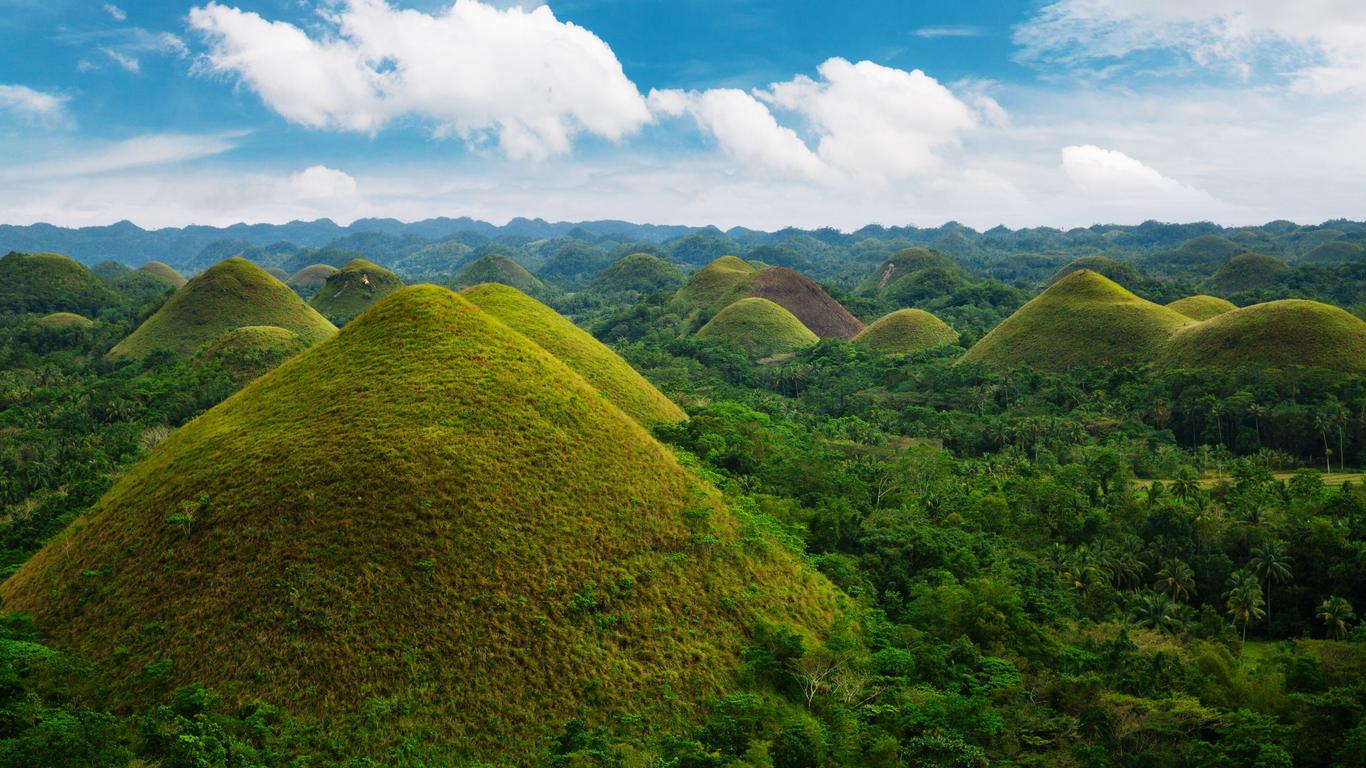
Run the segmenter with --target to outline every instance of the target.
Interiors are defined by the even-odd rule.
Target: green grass
[[[1207,295],[1196,295],[1173,301],[1165,306],[1197,321],[1204,321],[1224,313],[1236,310],[1237,306],[1224,299]]]
[[[749,285],[749,296],[767,299],[788,310],[805,326],[820,338],[830,338],[851,339],[864,329],[863,323],[832,297],[817,283],[799,272],[784,267],[768,267],[756,274]]]
[[[758,359],[791,352],[814,344],[820,339],[789,311],[767,299],[751,297],[734,302],[720,311],[697,332],[698,337],[721,340],[742,349],[751,357]]]
[[[1337,307],[1305,300],[1282,300],[1242,308],[1183,329],[1171,338],[1158,362],[1160,367],[1177,368],[1207,367],[1236,368],[1246,364],[1283,368],[1294,366],[1314,367],[1355,374],[1366,374],[1366,322]]]
[[[0,259],[0,312],[44,314],[55,312],[71,312],[91,316],[97,315],[100,310],[118,303],[118,297],[106,283],[83,265],[67,257],[52,253],[25,254],[12,252]]]
[[[199,351],[197,358],[203,364],[220,365],[238,384],[243,384],[262,375],[278,366],[283,361],[308,348],[309,344],[293,331],[275,326],[245,326],[229,331],[217,340],[206,345]]]
[[[673,296],[674,305],[692,313],[712,314],[719,311],[733,302],[748,295],[749,287],[758,270],[745,261],[734,256],[724,256],[710,263],[692,274],[687,281]]]
[[[1258,253],[1242,253],[1230,259],[1202,284],[1202,288],[1213,293],[1226,295],[1269,288],[1289,273],[1289,267],[1278,259]]]
[[[313,264],[301,269],[289,278],[286,284],[292,287],[316,290],[325,284],[328,278],[340,270],[335,267],[325,264]]]
[[[259,267],[244,259],[233,257],[218,264],[197,276],[174,294],[161,308],[128,337],[115,346],[108,354],[111,359],[141,358],[160,348],[182,355],[192,354],[204,345],[218,339],[229,330],[245,326],[277,326],[295,332],[308,343],[315,343],[333,334],[336,329],[292,291]]]
[[[497,283],[504,284],[531,295],[545,295],[548,289],[544,283],[516,262],[502,254],[489,254],[468,265],[456,278],[456,286],[465,287],[486,283]]]
[[[404,283],[396,274],[366,259],[355,258],[329,276],[309,302],[312,307],[338,327],[352,320],[378,301],[402,288]]]
[[[1335,241],[1321,244],[1305,254],[1302,260],[1307,264],[1341,264],[1354,262],[1366,258],[1366,248],[1352,243]]]
[[[607,296],[614,296],[628,293],[647,294],[668,291],[676,291],[685,281],[684,275],[678,267],[656,256],[645,253],[636,253],[625,256],[613,263],[587,286],[585,293]]]
[[[1106,256],[1087,256],[1075,260],[1058,270],[1044,284],[1049,287],[1071,273],[1084,269],[1094,271],[1119,284],[1136,286],[1148,280],[1138,269],[1131,265]]]
[[[961,359],[965,362],[980,361],[1000,370],[1028,366],[1046,370],[1062,371],[1079,366],[1151,361],[1172,333],[1193,321],[1173,310],[1141,299],[1107,278],[1091,270],[1081,270],[1068,275],[1018,310],[974,345]]]
[[[146,263],[139,267],[139,271],[147,272],[165,281],[178,288],[184,286],[188,281],[183,275],[171,267],[161,262],[155,261],[151,261]]]
[[[570,321],[534,299],[509,286],[487,283],[466,289],[461,293],[464,297],[552,354],[581,376],[611,402],[647,428],[658,422],[678,422],[687,417],[680,408],[661,393],[613,351]]]
[[[597,726],[635,715],[656,732],[677,733],[694,726],[707,699],[733,679],[751,627],[761,619],[819,635],[842,610],[833,587],[795,555],[764,537],[633,420],[607,403],[579,374],[522,335],[445,288],[418,285],[391,295],[333,337],[287,362],[172,434],[113,486],[90,514],[76,520],[0,586],[5,609],[30,614],[52,646],[82,653],[102,666],[114,706],[146,701],[151,692],[197,680],[222,692],[229,707],[261,699],[318,726],[317,739],[352,761],[368,757],[385,764],[446,765],[481,759],[525,765],[571,717]],[[144,666],[166,660],[164,681],[143,673]]]
[[[921,247],[911,247],[898,252],[886,260],[860,283],[857,289],[859,293],[867,295],[879,295],[899,279],[927,269],[945,270],[954,273],[961,273],[961,267],[951,258],[937,251]]]
[[[56,312],[41,317],[37,321],[40,325],[50,328],[85,328],[94,325],[91,320],[81,315],[68,312]]]
[[[907,354],[956,342],[960,336],[950,326],[929,312],[917,309],[902,309],[891,313],[874,322],[853,338],[854,343],[885,354]]]

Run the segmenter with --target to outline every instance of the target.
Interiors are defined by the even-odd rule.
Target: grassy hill
[[[901,309],[887,315],[869,325],[853,338],[852,342],[885,354],[907,354],[956,342],[960,336],[951,327],[929,312],[917,309]]]
[[[457,277],[456,282],[457,286],[466,287],[486,283],[498,283],[512,287],[524,293],[538,296],[545,295],[548,289],[545,284],[516,262],[504,255],[495,253],[484,256],[471,263]]]
[[[300,291],[314,292],[318,290],[326,283],[327,279],[339,271],[336,267],[320,263],[307,266],[299,270],[286,281],[287,285]]]
[[[920,247],[911,247],[898,252],[883,262],[876,271],[863,280],[858,287],[858,292],[867,295],[881,295],[887,288],[900,279],[928,269],[945,271],[949,273],[962,274],[962,269],[952,258],[937,251]]]
[[[295,332],[275,326],[244,326],[229,331],[217,340],[200,349],[197,360],[203,365],[219,365],[239,384],[244,384],[272,370],[285,360],[308,348],[309,344]]]
[[[1234,368],[1244,365],[1263,365],[1278,368],[1294,366],[1315,367],[1356,374],[1366,374],[1366,322],[1337,307],[1306,300],[1282,300],[1241,308],[1180,330],[1167,343],[1157,365],[1163,367],[1203,367]]]
[[[1307,264],[1325,265],[1351,263],[1366,258],[1366,248],[1356,244],[1337,241],[1320,244],[1305,254],[1302,260]]]
[[[1103,256],[1086,256],[1073,261],[1058,270],[1044,284],[1049,287],[1071,273],[1084,269],[1093,271],[1121,285],[1130,286],[1137,286],[1149,280],[1138,269],[1127,263]]]
[[[1173,301],[1165,306],[1197,321],[1207,320],[1218,315],[1237,309],[1236,305],[1224,299],[1207,295],[1196,295]]]
[[[724,256],[715,260],[693,273],[673,297],[673,304],[689,312],[715,313],[735,301],[748,295],[749,286],[758,270],[743,260],[733,256]]]
[[[81,264],[62,255],[51,253],[31,254],[12,252],[0,259],[0,312],[44,314],[55,312],[71,312],[91,316],[98,314],[100,310],[118,302],[118,296],[105,282]]]
[[[403,288],[403,282],[396,274],[366,259],[356,258],[329,276],[309,301],[310,306],[339,327],[363,312],[379,300]]]
[[[585,293],[606,296],[620,295],[628,293],[647,294],[668,291],[676,291],[685,282],[685,277],[678,267],[654,255],[645,253],[636,253],[625,256],[610,265],[586,287]]]
[[[41,317],[36,321],[41,325],[48,328],[85,328],[94,325],[91,320],[81,315],[68,312],[55,312]]]
[[[1243,253],[1231,258],[1202,284],[1202,288],[1214,293],[1228,295],[1242,292],[1259,290],[1273,286],[1290,271],[1286,264],[1275,258],[1258,253]]]
[[[156,261],[152,261],[144,264],[137,270],[146,272],[156,276],[178,288],[185,285],[188,281],[183,275],[171,267],[161,262]]]
[[[791,352],[814,344],[820,339],[789,311],[767,299],[752,297],[736,301],[720,311],[698,331],[697,335],[702,338],[718,339],[741,348],[751,357],[760,358]]]
[[[295,332],[310,345],[333,334],[335,328],[286,286],[249,261],[235,257],[226,260],[198,275],[168,299],[164,305],[128,337],[115,346],[108,354],[111,359],[141,358],[157,349],[165,349],[187,356],[232,329],[247,326],[277,326]]]
[[[1192,321],[1174,310],[1141,299],[1099,273],[1082,269],[1066,276],[1022,307],[975,344],[961,359],[965,362],[979,361],[1000,369],[1028,366],[1058,371],[1080,366],[1151,360],[1172,333]]]
[[[782,267],[768,267],[757,273],[750,284],[749,292],[752,297],[767,299],[783,307],[796,316],[799,321],[820,338],[830,338],[851,339],[863,330],[863,323],[832,297],[816,282],[796,271]]]
[[[495,283],[488,283],[463,290],[462,295],[481,309],[500,320],[552,354],[581,376],[611,402],[647,428],[658,422],[679,422],[687,418],[681,409],[661,393],[608,347],[555,311],[511,287]]]
[[[708,698],[733,679],[756,622],[771,622],[810,636],[826,630],[840,609],[832,587],[786,548],[769,541],[645,431],[551,354],[446,288],[417,285],[386,298],[331,339],[286,362],[170,436],[114,485],[92,512],[75,521],[0,586],[5,609],[29,614],[53,646],[82,653],[102,665],[113,704],[129,704],[193,680],[215,687],[231,706],[265,699],[307,725],[340,761],[411,765],[528,764],[569,719],[583,719],[590,728],[631,714],[661,734],[692,730]]]

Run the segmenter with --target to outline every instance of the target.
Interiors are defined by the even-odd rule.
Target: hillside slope
[[[1165,306],[1195,320],[1202,321],[1237,309],[1236,305],[1224,299],[1207,295],[1195,295],[1176,300]]]
[[[1283,368],[1293,366],[1314,367],[1355,374],[1366,374],[1366,322],[1337,307],[1306,300],[1282,300],[1241,308],[1180,330],[1170,339],[1158,361],[1158,367],[1204,367],[1235,368],[1246,364]]]
[[[863,323],[832,297],[816,282],[796,271],[782,267],[769,267],[758,272],[750,283],[749,296],[767,299],[785,308],[820,338],[830,338],[851,339],[864,329]]]
[[[762,298],[750,297],[732,303],[719,312],[697,332],[697,337],[721,340],[742,349],[751,357],[762,358],[791,352],[814,344],[820,339],[791,313],[774,302]]]
[[[404,283],[396,274],[366,259],[358,258],[352,260],[328,277],[308,303],[330,321],[339,326],[348,322],[378,301],[402,288]]]
[[[869,325],[853,338],[852,342],[885,354],[907,354],[956,342],[960,336],[953,328],[929,312],[917,309],[901,309],[887,315]]]
[[[678,289],[673,298],[674,305],[688,312],[711,314],[719,311],[729,304],[748,295],[749,286],[758,271],[754,266],[735,256],[724,256],[709,263],[689,276],[688,280]]]
[[[486,283],[498,283],[509,286],[529,295],[544,295],[548,286],[519,264],[506,256],[497,253],[484,256],[468,265],[457,277],[456,284],[461,287],[466,287]]]
[[[112,289],[100,278],[80,263],[59,254],[51,253],[32,254],[12,252],[0,259],[0,312],[46,314],[54,312],[70,312],[87,316],[97,316],[101,309],[114,304],[119,300]]]

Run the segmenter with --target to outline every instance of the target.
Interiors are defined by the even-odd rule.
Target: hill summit
[[[785,308],[820,338],[851,339],[863,330],[863,324],[813,280],[799,272],[783,267],[769,267],[757,272],[750,285],[749,294],[753,297],[767,299]]]
[[[1201,367],[1234,368],[1244,365],[1257,365],[1279,368],[1295,366],[1321,368],[1352,374],[1366,374],[1366,322],[1338,307],[1307,300],[1281,300],[1250,306],[1221,314],[1203,322],[1181,329],[1169,341],[1158,363],[1162,367]]]
[[[139,701],[149,687],[199,681],[222,692],[230,705],[262,699],[317,727],[318,738],[352,761],[438,765],[488,761],[529,765],[562,723],[581,718],[590,728],[630,714],[668,733],[695,725],[705,702],[733,677],[757,621],[786,626],[809,637],[827,629],[839,609],[833,588],[795,555],[763,538],[657,441],[551,354],[455,293],[432,285],[397,291],[326,341],[283,364],[165,439],[81,517],[0,586],[6,609],[29,613],[54,646],[77,651],[104,664],[115,702]],[[155,662],[167,672],[160,683],[142,672]]]
[[[100,278],[80,263],[59,254],[51,253],[32,254],[12,252],[0,259],[0,312],[44,314],[55,312],[68,312],[91,316],[98,315],[100,310],[117,302],[117,296]]]
[[[1080,366],[1150,361],[1171,334],[1193,321],[1176,311],[1140,298],[1097,272],[1083,268],[1067,275],[1018,310],[980,340],[961,358],[965,362],[978,361],[1003,369],[1025,366],[1058,371]]]
[[[891,313],[874,322],[853,338],[854,343],[885,354],[908,354],[956,342],[960,336],[954,329],[931,313],[918,309],[902,309]]]
[[[746,296],[752,279],[758,271],[754,266],[735,256],[723,256],[711,262],[692,274],[674,295],[673,302],[686,310],[708,314],[715,313],[735,301]]]
[[[111,359],[141,358],[157,349],[166,349],[181,355],[188,355],[207,343],[217,340],[231,329],[246,326],[277,326],[298,334],[309,345],[335,333],[335,328],[286,286],[254,264],[239,257],[232,257],[206,270],[173,294],[160,309],[108,353]]]
[[[545,284],[519,264],[505,255],[494,253],[482,257],[468,265],[457,277],[456,284],[460,286],[470,286],[486,283],[498,283],[510,286],[530,295],[543,295],[548,288]]]
[[[1195,320],[1203,321],[1224,313],[1236,310],[1237,306],[1222,298],[1206,295],[1195,295],[1176,300],[1165,306]]]
[[[644,426],[649,427],[658,422],[679,422],[687,418],[681,409],[661,393],[608,347],[558,313],[512,287],[494,283],[486,283],[466,289],[462,295],[481,309],[503,322],[555,356],[595,387],[610,401]]]
[[[184,286],[188,281],[182,274],[170,266],[158,261],[152,261],[144,264],[137,270],[149,273],[178,288]]]
[[[586,293],[609,296],[627,293],[650,294],[663,291],[675,291],[684,283],[684,276],[676,266],[656,256],[646,253],[634,253],[619,259],[610,265],[584,289]]]
[[[403,281],[394,273],[364,258],[356,258],[347,263],[339,270],[329,275],[308,304],[336,325],[343,325],[360,314],[379,300],[403,287]]]
[[[820,339],[789,311],[767,299],[751,297],[736,301],[719,312],[697,332],[698,337],[718,339],[741,348],[751,357],[762,358],[793,352],[816,343]]]

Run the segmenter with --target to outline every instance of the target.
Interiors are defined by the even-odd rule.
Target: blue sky
[[[379,0],[142,1],[0,0],[0,138],[13,152],[0,173],[0,218],[9,223],[99,224],[127,218],[145,226],[329,217],[473,215],[499,222],[518,215],[764,227],[962,222],[981,227],[1210,219],[1231,224],[1366,216],[1366,152],[1358,135],[1366,113],[1366,10],[1338,0],[1304,0],[1291,10],[1269,0],[1031,0],[1027,2],[831,2],[567,0],[540,4]]]

